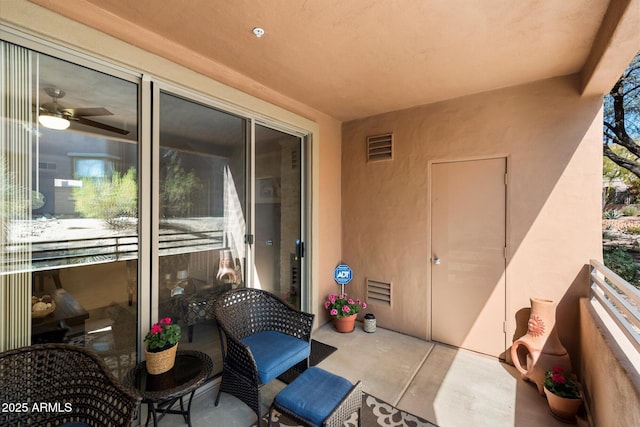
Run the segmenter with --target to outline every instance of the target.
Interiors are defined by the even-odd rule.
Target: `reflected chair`
[[[28,402],[29,407],[27,411],[18,410],[0,413],[0,425],[46,425],[57,426],[65,423],[78,422],[97,427],[112,426],[129,426],[134,419],[141,399],[136,392],[125,387],[109,373],[103,361],[94,353],[83,348],[67,344],[39,344],[8,351],[0,354],[0,402]],[[34,411],[33,405],[38,405]]]
[[[291,368],[300,373],[308,369],[311,344],[311,337],[314,315],[297,310],[273,294],[259,289],[241,288],[222,293],[214,302],[214,311],[220,333],[221,347],[223,354],[223,369],[221,385],[215,403],[217,407],[222,392],[229,393],[242,401],[252,409],[260,420],[260,388]]]

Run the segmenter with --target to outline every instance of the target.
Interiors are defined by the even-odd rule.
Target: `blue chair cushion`
[[[282,333],[274,331],[265,331],[248,336],[240,341],[249,347],[255,359],[261,383],[265,384],[283,373],[293,366],[309,357],[310,353],[310,343],[292,336]]]
[[[353,386],[348,380],[317,367],[310,367],[301,374],[293,381],[276,395],[275,399],[276,403],[281,406],[316,425],[320,425],[331,413],[348,393]]]

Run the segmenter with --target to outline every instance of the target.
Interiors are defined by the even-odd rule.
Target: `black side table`
[[[137,390],[142,397],[142,402],[147,404],[147,419],[145,425],[146,427],[153,418],[153,425],[157,426],[159,421],[167,414],[177,414],[183,416],[187,424],[191,427],[190,413],[192,400],[195,392],[208,378],[213,368],[213,363],[210,357],[203,352],[186,350],[182,351],[178,350],[174,367],[168,372],[158,375],[152,375],[147,372],[145,361],[140,363],[126,375],[124,382]],[[183,398],[190,393],[186,410]],[[180,409],[172,409],[178,400],[180,404]],[[157,417],[159,412],[161,416]]]

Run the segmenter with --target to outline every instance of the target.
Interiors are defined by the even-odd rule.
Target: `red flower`
[[[566,378],[562,375],[558,373],[553,373],[552,376],[552,380],[557,383],[564,384],[566,383]]]
[[[563,368],[560,366],[556,366],[553,368],[553,372],[557,374],[562,374],[563,372]]]
[[[160,320],[161,325],[162,324],[167,324],[167,325],[171,323],[171,318],[167,317],[166,317]]]
[[[163,331],[163,328],[158,324],[154,324],[151,329],[150,333],[154,335],[159,333]]]

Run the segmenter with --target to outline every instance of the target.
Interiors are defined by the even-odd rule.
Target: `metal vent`
[[[393,134],[384,134],[386,135],[371,136],[367,137],[367,161],[370,162],[374,161],[391,160],[393,157]]]
[[[391,305],[391,284],[379,281],[367,279],[366,283],[367,285],[367,303],[378,303],[383,304],[389,306]]]

